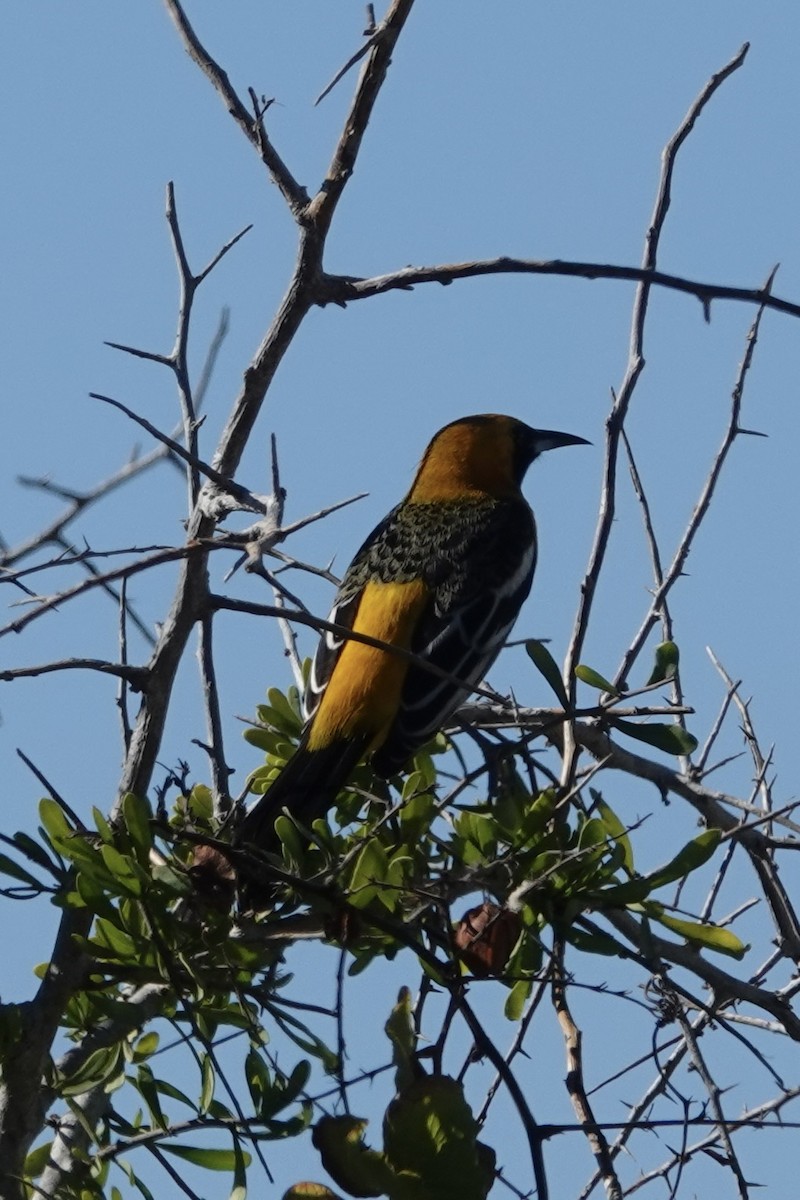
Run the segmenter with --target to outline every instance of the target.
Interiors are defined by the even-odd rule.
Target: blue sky
[[[500,255],[638,263],[655,193],[661,149],[708,78],[749,40],[748,61],[720,90],[681,153],[661,253],[662,269],[709,281],[756,287],[778,261],[777,293],[800,298],[800,74],[797,70],[800,11],[793,2],[545,3],[419,2],[407,26],[328,244],[327,268],[363,276],[414,265]],[[107,339],[168,352],[175,333],[177,286],[163,211],[166,182],[173,179],[187,250],[198,269],[243,225],[255,226],[200,291],[193,334],[193,363],[199,365],[223,304],[231,307],[231,327],[208,398],[201,452],[209,458],[241,378],[286,283],[295,255],[294,225],[251,149],[182,48],[160,3],[11,4],[0,57],[4,94],[0,117],[6,185],[0,193],[3,275],[3,438],[0,447],[0,534],[13,546],[59,512],[60,501],[16,484],[17,474],[44,475],[75,489],[89,487],[121,465],[142,437],[123,416],[87,398],[91,390],[115,396],[166,430],[178,419],[169,373],[109,350]],[[592,439],[594,449],[553,454],[535,466],[527,488],[541,525],[541,568],[518,632],[550,638],[557,658],[567,643],[596,517],[604,418],[627,361],[632,284],[502,276],[416,290],[311,313],[276,378],[238,478],[256,492],[268,490],[268,435],[277,434],[289,520],[360,491],[370,497],[296,538],[297,556],[343,567],[367,530],[402,494],[426,441],[439,426],[468,412],[501,411]],[[744,423],[770,437],[738,441],[673,607],[688,699],[698,710],[690,725],[702,739],[725,693],[703,651],[709,643],[743,687],[765,745],[776,744],[777,797],[791,799],[797,675],[798,485],[800,326],[791,318],[767,313],[747,389]],[[643,374],[629,427],[667,559],[686,521],[722,432],[752,310],[715,302],[710,325],[692,298],[660,292],[652,297]],[[276,97],[267,128],[297,178],[313,189],[322,176],[351,95],[351,75],[316,109],[316,95],[358,44],[365,10],[360,1],[196,3],[187,6],[198,32],[238,86]],[[121,757],[112,685],[85,675],[2,685],[0,739],[8,828],[33,828],[39,789],[13,753],[21,746],[77,808],[109,807]],[[637,508],[623,486],[611,557],[584,658],[612,675],[647,606],[651,578]],[[237,716],[250,715],[267,686],[291,682],[277,631],[249,620],[223,624],[221,687],[230,757],[241,781],[258,760],[240,739]],[[180,541],[184,484],[169,470],[119,492],[79,527],[94,548]],[[116,656],[116,614],[110,601],[95,597],[36,623],[0,649],[9,665],[80,654]],[[189,758],[195,778],[204,778],[200,703],[190,660],[161,761]],[[621,785],[616,801],[629,819],[654,807],[653,865],[693,832],[695,818]],[[13,910],[25,933],[9,951],[9,989],[26,995],[31,965],[47,955],[47,912]],[[528,703],[550,703],[519,651],[503,656],[490,678]],[[167,571],[131,589],[148,623],[164,618],[172,577]],[[779,1164],[766,1154],[758,1166],[778,1190],[800,1162],[786,1144]],[[300,580],[307,603],[323,612],[331,596],[326,587]],[[737,764],[719,773],[718,784],[741,790],[748,770]],[[235,577],[233,593],[266,600],[258,581]],[[742,748],[734,725],[721,743],[727,753]]]

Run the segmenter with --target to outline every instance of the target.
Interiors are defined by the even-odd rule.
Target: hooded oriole
[[[558,432],[535,429],[509,416],[483,415],[464,417],[442,428],[428,445],[408,494],[369,535],[342,578],[329,621],[413,653],[417,661],[327,631],[320,637],[304,700],[306,721],[297,750],[265,795],[246,816],[240,832],[241,841],[267,846],[275,845],[274,820],[285,809],[306,826],[329,809],[360,759],[371,754],[374,771],[385,778],[400,770],[414,751],[434,734],[481,679],[501,649],[531,587],[537,550],[535,518],[520,489],[526,470],[542,451],[585,442],[584,438]],[[425,669],[430,662],[452,676],[447,680]]]

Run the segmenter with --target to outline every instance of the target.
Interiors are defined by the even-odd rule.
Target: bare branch
[[[140,691],[146,686],[147,676],[146,668],[133,666],[123,662],[114,663],[99,659],[83,658],[68,658],[63,660],[22,667],[0,670],[0,682],[10,682],[16,679],[36,677],[56,672],[72,670],[88,670],[112,676],[123,680],[136,691]]]
[[[629,359],[624,379],[606,422],[606,453],[599,516],[588,565],[581,587],[579,605],[564,666],[564,680],[573,701],[575,688],[574,667],[578,663],[585,639],[597,585],[604,562],[614,520],[616,501],[617,460],[621,433],[644,363],[644,336],[650,289],[656,281],[658,247],[669,207],[674,164],[680,148],[706,105],[724,80],[741,65],[747,50],[746,45],[722,70],[712,77],[695,101],[662,155],[662,167],[654,209],[646,237],[640,278],[633,307]],[[568,780],[574,770],[573,752],[568,745],[563,776]],[[707,295],[703,300],[706,311],[710,299]]]
[[[170,547],[157,551],[134,562],[101,575],[93,576],[52,596],[40,598],[35,605],[24,615],[0,627],[0,637],[10,633],[19,633],[33,621],[44,614],[57,608],[65,602],[92,590],[131,576],[160,565],[181,560],[207,551],[208,547],[196,542],[182,547]]]
[[[336,73],[314,101],[314,107],[318,106],[330,93],[347,73],[371,50],[380,37],[380,30],[372,30],[366,43],[356,51]]]
[[[204,617],[200,624],[198,655],[206,714],[207,733],[209,740],[209,759],[213,778],[215,811],[220,820],[224,819],[230,811],[229,779],[233,771],[227,764],[224,749],[222,722],[213,653],[213,620],[210,614]]]
[[[413,0],[392,0],[386,15],[372,36],[369,54],[360,74],[354,98],[322,185],[308,207],[307,216],[315,228],[317,236],[324,240],[345,187],[353,172],[362,140],[390,64],[395,45],[413,6]]]
[[[122,579],[120,587],[119,622],[118,628],[120,652],[120,663],[128,667],[127,616],[127,579]],[[121,678],[117,692],[117,706],[119,711],[124,752],[127,752],[130,743],[131,729],[128,707],[128,680]]]
[[[263,503],[256,499],[246,488],[232,480],[226,478],[216,469],[188,451],[171,437],[154,426],[146,418],[142,417],[118,400],[98,393],[90,393],[90,397],[115,407],[144,429],[165,446],[175,455],[204,475],[221,489],[232,496],[249,511],[264,511]]]
[[[202,45],[187,17],[179,0],[165,0],[166,8],[178,31],[187,53],[211,82],[223,101],[228,111],[250,142],[257,150],[262,161],[287,202],[297,220],[302,216],[309,200],[307,192],[295,179],[267,136],[261,118],[252,116],[235,91],[226,73]]]
[[[657,619],[667,595],[682,573],[697,533],[709,509],[726,459],[736,437],[743,433],[740,424],[741,408],[746,377],[750,368],[765,307],[762,303],[759,307],[747,337],[747,346],[733,391],[729,421],[722,441],[682,538],[664,577],[654,593],[649,610],[626,653],[614,679],[615,684],[623,683]],[[775,273],[774,269],[764,286],[764,292],[769,292]]]
[[[435,283],[445,286],[462,279],[511,274],[604,280],[626,281],[650,287],[658,287],[692,296],[700,302],[705,313],[714,300],[739,302],[800,318],[800,302],[767,293],[759,287],[731,286],[697,280],[651,268],[589,261],[550,259],[540,260],[503,256],[494,259],[466,261],[417,267],[407,267],[379,276],[365,278],[325,274],[321,302],[343,305],[358,300],[399,290],[408,291],[419,285]]]
[[[567,1065],[566,1085],[572,1105],[598,1164],[598,1172],[609,1200],[621,1200],[622,1190],[614,1168],[606,1137],[598,1127],[587,1094],[583,1076],[582,1035],[573,1018],[568,1004],[564,968],[564,946],[562,942],[555,947],[553,958],[552,1001],[565,1042]]]

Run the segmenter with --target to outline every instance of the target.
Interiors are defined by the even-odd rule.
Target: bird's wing
[[[308,722],[316,713],[346,639],[340,634],[326,630],[321,636],[314,656],[306,686],[303,703],[304,716]],[[363,590],[360,588],[343,596],[338,593],[328,618],[330,623],[339,625],[348,629],[352,628]]]
[[[395,519],[400,506],[396,506],[372,531],[356,553],[339,586],[327,621],[349,630],[353,627],[365,587],[372,577],[371,562],[375,549],[395,526]],[[303,711],[307,722],[311,720],[318,708],[346,640],[342,635],[327,631],[321,635],[312,663],[303,701]]]
[[[414,751],[432,737],[469,693],[482,679],[502,648],[530,589],[536,558],[535,541],[523,544],[512,571],[501,577],[491,586],[491,574],[486,563],[482,564],[479,579],[469,579],[466,586],[445,605],[433,603],[422,617],[412,647],[422,662],[409,668],[404,685],[398,715],[383,746],[374,754],[373,763],[378,774],[388,776],[401,769]],[[424,669],[427,661],[454,677],[443,679]]]

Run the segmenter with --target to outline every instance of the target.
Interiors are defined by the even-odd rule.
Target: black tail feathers
[[[308,750],[305,737],[295,753],[266,793],[246,815],[236,838],[239,846],[248,844],[269,851],[278,851],[279,844],[274,828],[275,820],[285,810],[308,828],[317,817],[325,815],[333,805],[338,794],[362,757],[367,747],[366,738],[340,740],[320,749]]]

